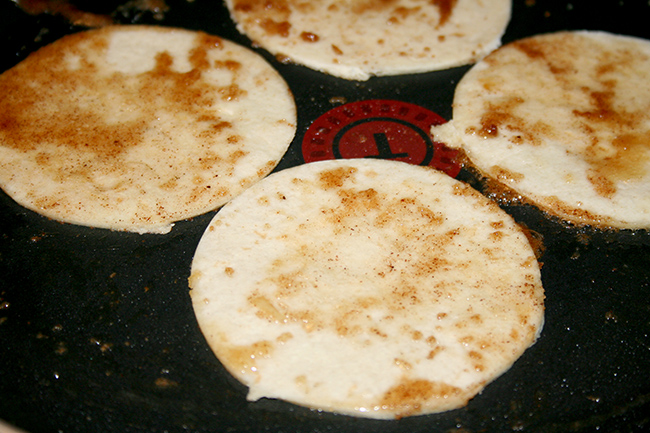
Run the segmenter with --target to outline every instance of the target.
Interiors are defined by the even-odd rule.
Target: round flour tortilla
[[[490,201],[465,184],[432,169],[394,161],[361,159],[315,162],[272,174],[222,208],[205,231],[196,251],[189,281],[194,311],[204,336],[221,363],[239,380],[249,387],[248,399],[277,398],[315,409],[371,418],[397,418],[460,408],[509,367],[537,339],[543,325],[544,299],[539,266],[527,237],[511,218]]]
[[[217,208],[271,171],[288,148],[296,130],[296,108],[288,86],[262,57],[244,47],[208,34],[177,29],[140,26],[115,26],[70,35],[39,50],[0,77],[0,186],[18,203],[52,219],[81,225],[137,232],[166,233],[176,221],[186,219]]]
[[[454,98],[453,119],[448,124],[431,129],[435,139],[465,151],[472,165],[499,185],[519,194],[549,214],[574,224],[617,229],[646,229],[650,227],[650,83],[650,41],[601,32],[576,31],[540,35],[517,41],[502,47],[474,66],[458,84]]]
[[[449,0],[331,1],[280,0],[271,2],[259,0],[225,0],[238,29],[256,43],[284,61],[289,61],[345,79],[366,80],[371,76],[394,75],[439,70],[475,62],[499,46],[503,34],[511,16],[511,0]]]

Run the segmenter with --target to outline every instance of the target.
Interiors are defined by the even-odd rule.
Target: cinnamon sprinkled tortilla
[[[438,70],[474,62],[499,46],[501,37],[510,19],[511,0],[385,0],[381,1],[365,0],[338,1],[272,0],[225,0],[230,12],[240,31],[248,36],[257,44],[285,61],[290,61],[346,79],[366,80],[372,75],[393,75]]]
[[[189,281],[194,311],[204,336],[221,362],[234,376],[249,387],[248,399],[277,398],[312,408],[371,418],[394,418],[438,412],[461,407],[509,367],[537,339],[543,324],[544,296],[538,263],[524,232],[497,206],[468,186],[432,169],[393,161],[356,159],[312,163],[272,174],[222,208],[205,231],[196,252]]]
[[[589,225],[602,228],[635,229],[650,228],[650,71],[650,41],[602,32],[575,31],[540,35],[517,41],[500,48],[471,69],[457,86],[454,99],[453,120],[431,130],[436,140],[464,149],[470,161],[482,174],[533,203],[549,214],[578,225]]]
[[[89,226],[137,232],[167,233],[175,221],[192,217],[217,208],[271,171],[285,152],[295,133],[296,113],[293,98],[285,82],[260,56],[245,48],[214,36],[185,30],[142,26],[115,26],[70,35],[36,52],[0,77],[0,186],[21,205],[56,220]]]

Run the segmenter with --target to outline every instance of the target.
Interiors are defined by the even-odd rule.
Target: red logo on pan
[[[461,166],[457,159],[458,151],[448,148],[444,144],[433,141],[429,133],[431,126],[445,123],[444,119],[435,113],[417,105],[399,101],[387,100],[367,100],[342,105],[327,112],[314,121],[305,134],[302,145],[303,157],[306,163],[331,159],[368,158],[391,159],[418,165],[435,167],[453,177],[458,176]]]

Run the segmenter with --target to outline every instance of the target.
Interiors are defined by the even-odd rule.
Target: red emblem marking
[[[444,119],[435,113],[417,105],[399,101],[387,100],[366,100],[342,105],[327,112],[314,121],[305,134],[302,145],[303,158],[307,163],[321,160],[359,158],[370,158],[391,159],[418,165],[435,167],[453,177],[458,175],[461,165],[456,159],[459,151],[448,148],[442,143],[433,141],[429,133],[431,126],[445,123]]]

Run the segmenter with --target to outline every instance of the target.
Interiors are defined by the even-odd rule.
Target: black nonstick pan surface
[[[31,433],[68,432],[445,432],[642,432],[650,429],[650,235],[645,231],[605,232],[566,226],[525,205],[502,205],[506,211],[539,235],[544,247],[542,275],[546,293],[546,323],[540,339],[512,367],[461,410],[384,422],[318,412],[275,400],[245,401],[246,388],[230,377],[207,346],[196,323],[189,298],[187,280],[195,247],[214,212],[177,224],[169,235],[137,235],[56,223],[23,208],[0,191],[0,420]],[[449,120],[454,87],[469,67],[423,74],[370,79],[366,82],[345,81],[297,66],[284,64],[258,50],[285,77],[295,95],[299,115],[297,136],[277,171],[305,162],[300,145],[310,125],[324,113],[342,103],[373,99],[400,101],[416,104]],[[556,1],[513,0],[513,16],[503,40],[504,44],[528,35],[567,29],[592,29],[650,38],[650,4],[645,0]],[[77,7],[108,16],[115,22],[173,26],[206,31],[251,47],[251,42],[237,32],[220,0],[169,0],[164,3],[141,1],[123,5],[118,2],[77,2]],[[37,48],[68,33],[85,29],[56,14],[28,14],[14,1],[0,0],[0,71],[9,68]],[[464,170],[458,176],[481,188]],[[163,4],[152,13],[141,7]]]

